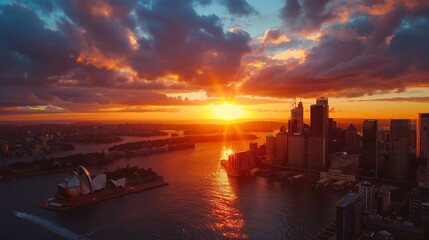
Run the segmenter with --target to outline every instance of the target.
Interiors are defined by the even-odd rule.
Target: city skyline
[[[1,38],[0,47],[5,54],[0,58],[0,85],[0,113],[2,121],[86,121],[115,121],[125,119],[130,121],[219,119],[224,120],[249,119],[286,119],[293,98],[302,98],[305,119],[309,119],[309,107],[315,97],[324,96],[330,99],[330,116],[337,118],[397,118],[416,119],[419,112],[427,112],[429,91],[427,58],[429,35],[424,31],[429,25],[428,13],[429,4],[422,1],[387,0],[374,2],[364,1],[343,2],[339,0],[323,1],[317,4],[295,0],[272,0],[268,5],[256,0],[242,1],[203,0],[165,1],[82,1],[17,1],[1,0],[0,5],[0,24],[4,33]]]

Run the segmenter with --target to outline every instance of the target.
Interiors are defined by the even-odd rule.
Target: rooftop
[[[339,207],[344,208],[346,207],[355,201],[360,198],[359,194],[351,192],[349,193],[336,203],[336,206]]]

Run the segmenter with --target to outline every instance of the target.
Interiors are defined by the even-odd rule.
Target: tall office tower
[[[287,150],[287,134],[284,132],[279,132],[276,136],[276,148],[275,146],[276,165],[284,165],[286,164]]]
[[[428,160],[429,158],[429,113],[419,113],[417,121],[417,127],[416,131],[417,137],[416,150],[417,158],[423,160]]]
[[[237,152],[233,154],[231,154],[228,158],[228,174],[231,176],[238,176],[247,174],[252,168],[251,163],[249,151],[244,151],[240,152]]]
[[[336,240],[353,240],[358,238],[362,230],[362,203],[359,194],[350,192],[352,193],[349,193],[339,201],[336,204],[336,229],[337,233]]]
[[[356,153],[358,150],[359,146],[357,130],[353,124],[350,124],[348,128],[346,130],[346,151],[349,153]]]
[[[390,152],[389,150],[390,156],[388,164],[388,176],[393,179],[406,180],[409,178],[410,155],[411,141],[411,135],[410,120],[406,119],[392,119],[390,122]]]
[[[294,98],[293,101],[291,105],[291,115],[289,120],[288,125],[289,134],[303,134],[303,129],[304,125],[303,120],[303,111],[304,113],[303,105],[301,101],[298,104],[298,106],[296,106],[296,101]]]
[[[266,153],[265,162],[270,164],[274,164],[275,158],[275,150],[276,142],[275,137],[270,134],[266,136]]]
[[[429,113],[419,113],[417,121],[417,127],[416,131],[417,135],[416,152],[416,156],[419,161],[426,161],[426,171],[427,177],[426,184],[429,188]]]
[[[362,205],[363,207],[362,208],[364,213],[368,213],[373,212],[374,208],[374,201],[375,191],[375,187],[374,185],[366,181],[359,185],[359,194],[361,197]]]
[[[251,168],[252,168],[256,167],[259,163],[258,154],[258,143],[256,142],[253,142],[249,143],[249,153]]]
[[[362,166],[364,170],[366,175],[378,177],[377,165],[378,163],[378,149],[377,145],[378,125],[378,120],[364,120],[363,125],[363,136],[362,141],[363,145],[362,154]]]
[[[310,169],[319,170],[323,170],[325,167],[323,161],[323,138],[319,136],[310,136],[308,139],[308,168]]]
[[[323,97],[316,98],[316,105],[311,105],[310,110],[310,115],[311,135],[318,136],[323,138],[323,165],[327,168],[329,167],[328,156],[328,149],[329,127],[329,110],[328,99]]]
[[[305,140],[303,135],[297,134],[295,135],[289,135],[287,140],[288,144],[288,148],[287,152],[288,156],[288,161],[287,166],[291,167],[300,168],[305,168],[304,155],[304,146]]]
[[[337,152],[343,152],[345,148],[346,144],[346,132],[344,129],[337,127],[336,122],[331,120],[333,118],[330,118],[329,123],[330,121],[329,132],[329,140],[328,144],[329,148],[329,156],[334,153]],[[330,164],[330,156],[328,159],[328,164]]]
[[[378,126],[377,139],[377,153],[378,151],[377,159],[378,163],[377,164],[378,168],[377,169],[378,177],[387,178],[389,177],[389,171],[391,171],[387,168],[390,167],[389,157],[390,149],[390,127]]]
[[[414,158],[416,155],[416,142],[417,140],[416,125],[415,123],[411,123],[411,141],[410,139],[411,143],[411,153]]]

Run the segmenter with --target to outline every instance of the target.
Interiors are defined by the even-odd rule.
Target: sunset
[[[2,206],[0,239],[366,239],[428,239],[429,229],[429,1],[423,0],[0,0],[0,189]]]
[[[114,1],[5,1],[1,3],[0,23],[3,30],[2,41],[0,112],[4,121],[35,120],[69,120],[73,121],[102,120],[120,120],[127,116],[136,121],[153,120],[177,120],[219,118],[216,114],[210,116],[202,112],[214,102],[246,97],[240,118],[267,119],[286,119],[288,114],[278,114],[279,109],[286,111],[293,97],[306,101],[319,96],[326,96],[336,103],[336,118],[365,118],[368,110],[380,118],[417,118],[415,113],[427,110],[429,94],[427,76],[428,33],[427,4],[422,1],[403,1],[397,0],[373,1],[320,1],[316,4],[309,1],[291,1],[273,0],[268,4],[258,1],[128,1],[119,3]],[[200,113],[189,116],[188,111]],[[376,109],[387,109],[381,113]]]

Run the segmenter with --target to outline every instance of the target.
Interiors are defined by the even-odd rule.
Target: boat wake
[[[65,239],[75,240],[80,239],[89,239],[86,237],[98,231],[99,229],[96,230],[84,235],[80,235],[73,232],[65,228],[46,219],[27,213],[14,211],[14,215],[20,218],[27,220],[36,224],[60,236]]]

